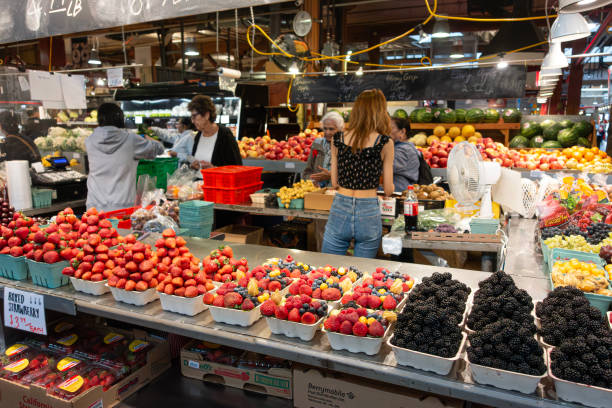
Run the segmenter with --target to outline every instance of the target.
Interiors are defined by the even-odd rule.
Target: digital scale
[[[50,188],[56,190],[56,196],[53,201],[58,202],[77,200],[86,198],[87,194],[87,175],[74,170],[67,169],[69,162],[66,157],[61,156],[59,157],[51,157],[47,160],[51,163],[51,168],[46,168],[44,172],[31,171],[32,185]]]

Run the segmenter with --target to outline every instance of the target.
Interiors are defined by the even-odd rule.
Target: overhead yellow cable
[[[433,12],[429,4],[429,0],[424,0],[431,17],[450,20],[468,21],[475,22],[514,22],[525,21],[540,20],[544,19],[557,17],[557,15],[552,15],[536,16],[528,17],[506,18],[478,18],[462,17],[458,17],[443,15],[436,14],[435,9],[435,3]]]

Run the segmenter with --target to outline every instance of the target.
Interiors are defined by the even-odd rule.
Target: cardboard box
[[[387,407],[402,408],[460,408],[464,406],[464,401],[451,398],[438,396],[423,392],[377,382],[361,378],[330,372],[323,372],[318,369],[302,366],[294,367],[293,371],[294,389],[294,407],[299,408],[367,408],[376,407],[382,404]]]
[[[290,368],[273,368],[265,372],[237,367],[230,365],[222,364],[206,360],[202,354],[189,350],[191,343],[181,350],[181,373],[187,377],[220,384],[268,395],[290,399],[292,398],[292,372]]]
[[[261,244],[263,241],[263,228],[243,225],[229,225],[213,231],[212,235],[220,233],[225,234],[225,241],[238,243],[255,244]]]
[[[312,210],[319,210],[330,211],[335,195],[333,194],[326,194],[327,189],[323,189],[305,194],[304,199],[304,208]]]
[[[101,386],[94,387],[67,401],[46,393],[46,387],[28,386],[0,379],[0,407],[36,408],[102,408],[111,407],[133,394],[168,369],[171,365],[168,343],[148,336],[140,331],[128,332],[121,330],[113,329],[114,332],[120,332],[129,334],[137,338],[144,339],[154,345],[148,353],[146,365],[120,381],[104,392]]]

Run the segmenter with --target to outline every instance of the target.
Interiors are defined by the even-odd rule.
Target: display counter
[[[373,356],[332,350],[325,335],[319,331],[312,341],[306,342],[271,334],[264,318],[247,328],[215,323],[207,310],[194,317],[187,317],[162,310],[160,302],[156,301],[143,307],[132,306],[116,302],[110,294],[97,297],[75,292],[70,285],[55,289],[48,289],[37,286],[28,281],[21,282],[0,278],[0,287],[9,286],[38,293],[44,294],[47,308],[67,313],[83,312],[132,324],[222,344],[350,374],[447,396],[499,407],[550,407],[571,405],[534,395],[528,395],[475,384],[454,378],[437,375],[396,365],[394,355],[385,343],[379,353]],[[479,281],[486,279],[490,274],[483,272],[401,263],[371,259],[355,258],[295,250],[249,245],[232,244],[236,256],[248,258],[250,265],[257,265],[272,257],[283,257],[290,253],[296,260],[315,265],[352,265],[363,271],[371,271],[378,266],[409,274],[417,280],[437,272],[451,272],[454,278],[463,282],[475,290]],[[515,274],[514,279],[518,287],[527,290],[536,302],[545,297],[548,290],[548,281],[539,270],[529,275]],[[186,243],[195,255],[201,257],[220,245],[220,241],[189,238]],[[155,237],[150,237],[146,241],[153,244]]]

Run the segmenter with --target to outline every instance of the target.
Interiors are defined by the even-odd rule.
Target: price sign
[[[43,295],[23,291],[8,287],[4,287],[4,325],[13,328],[38,334],[46,335],[47,332],[45,316],[44,299]]]
[[[112,88],[115,87],[122,87],[123,85],[123,68],[112,68],[107,70],[107,83],[108,87]]]

